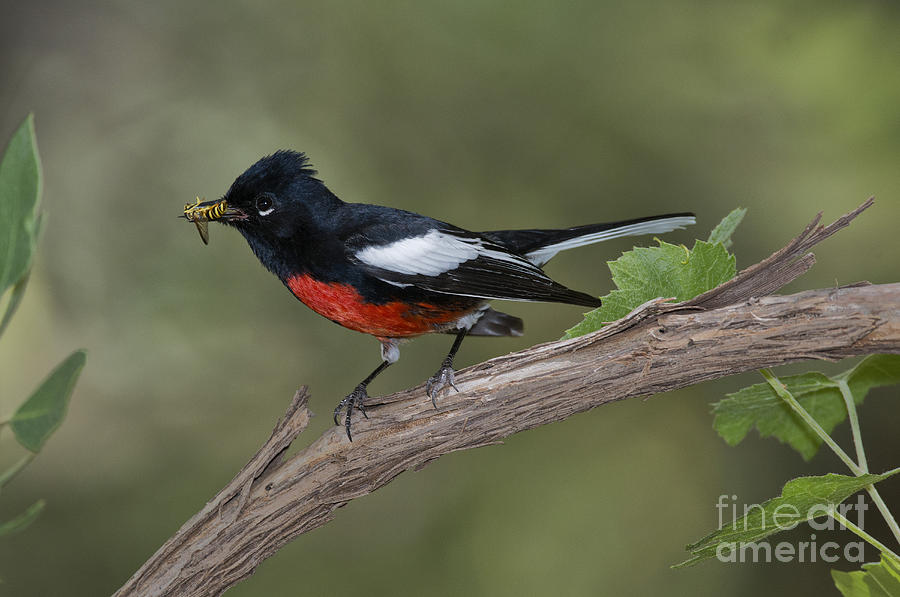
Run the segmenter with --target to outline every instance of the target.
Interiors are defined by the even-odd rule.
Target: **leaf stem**
[[[841,380],[837,382],[847,387],[846,394],[841,390],[847,403],[848,413],[853,429],[854,442],[857,442],[857,453],[860,457],[861,464],[857,465],[847,454],[799,403],[791,393],[769,369],[761,369],[760,372],[779,397],[783,399],[817,434],[848,467],[855,475],[859,476],[868,472],[860,435],[854,400],[845,381]],[[896,540],[900,543],[900,527],[873,484],[865,487],[870,497],[885,520]]]
[[[36,454],[32,452],[29,452],[22,457],[19,461],[7,470],[0,474],[0,488],[1,488],[12,479],[33,460]]]
[[[836,380],[846,406],[859,466],[863,472],[869,472],[860,430],[854,396],[845,378],[840,378]],[[870,497],[885,520],[898,543],[900,543],[900,527],[874,485],[868,485],[866,489]]]
[[[874,485],[868,485],[865,489],[881,514],[885,520],[893,535],[896,541],[900,544],[900,527],[878,492]]]
[[[796,399],[787,389],[781,381],[774,375],[770,369],[761,369],[760,372],[778,396],[784,400],[810,427],[832,450],[850,469],[857,477],[865,473],[831,437],[806,410],[802,407]]]
[[[6,310],[0,322],[0,336],[2,336],[10,322],[13,315],[16,311],[22,299],[30,277],[30,269],[23,276],[13,287],[10,293],[9,298],[6,304]]]
[[[851,427],[851,431],[856,451],[858,466],[865,473],[869,472],[863,444],[861,434],[854,398],[847,382],[845,379],[838,379],[837,384],[845,403],[847,409],[849,422]]]
[[[852,532],[869,543],[884,554],[887,555],[900,562],[900,557],[886,546],[840,514],[835,509],[829,510],[829,515],[838,522]]]

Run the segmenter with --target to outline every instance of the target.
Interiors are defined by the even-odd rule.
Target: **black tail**
[[[487,308],[481,317],[473,327],[468,331],[468,335],[479,336],[522,336],[524,329],[523,320],[517,317],[497,311],[491,308]]]
[[[528,258],[534,265],[542,266],[560,251],[620,237],[669,232],[695,223],[695,217],[693,213],[685,212],[647,217],[616,222],[594,224],[564,229],[543,229],[488,231],[481,234]]]

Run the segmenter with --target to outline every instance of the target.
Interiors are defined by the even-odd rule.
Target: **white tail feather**
[[[630,224],[619,227],[591,233],[576,237],[537,249],[526,254],[525,257],[532,263],[538,266],[542,266],[555,256],[558,252],[616,238],[648,234],[658,234],[673,231],[695,223],[695,216],[677,216],[673,217]]]

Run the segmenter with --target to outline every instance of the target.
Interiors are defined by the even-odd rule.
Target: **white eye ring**
[[[270,193],[263,193],[256,198],[255,203],[260,216],[266,216],[272,213],[275,207],[275,202]]]

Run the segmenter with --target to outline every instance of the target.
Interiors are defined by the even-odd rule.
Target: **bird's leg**
[[[351,428],[351,416],[354,408],[358,409],[368,419],[364,404],[364,401],[368,398],[367,387],[381,372],[389,366],[392,362],[385,360],[348,395],[338,404],[334,411],[334,423],[339,426],[338,417],[342,409],[346,408],[345,425],[346,432],[349,440],[352,441]]]
[[[434,407],[437,408],[436,403],[436,396],[442,389],[448,385],[457,391],[459,391],[455,384],[455,380],[453,366],[453,360],[462,342],[469,330],[464,328],[457,333],[456,338],[449,352],[443,361],[441,366],[437,372],[426,382],[426,392],[431,397]]]

